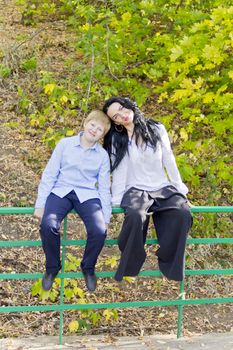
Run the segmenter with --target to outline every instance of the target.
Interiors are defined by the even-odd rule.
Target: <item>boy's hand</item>
[[[44,208],[36,208],[33,215],[41,220],[43,216],[44,212]]]

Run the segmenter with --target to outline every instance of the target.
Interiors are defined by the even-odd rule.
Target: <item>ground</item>
[[[109,336],[94,336],[88,337],[84,336],[80,337],[75,336],[69,337],[64,337],[62,346],[58,344],[58,339],[54,337],[34,337],[23,339],[6,339],[0,340],[0,349],[3,350],[53,350],[57,349],[64,350],[74,349],[81,350],[130,350],[128,349],[137,350],[197,350],[201,349],[206,350],[219,350],[220,348],[224,350],[231,350],[233,346],[233,333],[210,333],[212,334],[198,335],[177,339],[172,335],[159,335],[132,337],[122,337],[118,338]]]
[[[0,194],[1,206],[33,206],[40,177],[40,172],[49,156],[50,151],[33,132],[29,127],[15,127],[11,122],[19,121],[20,115],[17,109],[17,84],[22,85],[28,83],[17,68],[17,61],[24,57],[26,51],[36,47],[40,48],[37,52],[41,60],[41,67],[45,63],[56,71],[60,69],[62,60],[66,55],[66,43],[72,38],[72,34],[64,32],[64,23],[60,22],[47,23],[45,28],[44,22],[36,28],[22,26],[21,17],[15,5],[13,0],[4,1],[0,0],[0,30],[1,54],[15,69],[13,79],[0,82],[0,104],[1,112],[0,139],[1,143],[0,156]],[[103,320],[97,325],[79,332],[87,334],[110,334],[116,336],[143,336],[151,334],[168,334],[176,332],[177,309],[175,307],[163,308],[155,308],[143,309],[127,309],[119,310],[119,320],[108,322]],[[137,278],[130,282],[125,281],[119,284],[108,279],[100,279],[96,294],[92,295],[87,294],[90,301],[113,301],[166,299],[179,298],[179,287],[177,283],[157,278]],[[233,309],[232,305],[216,305],[188,306],[184,308],[184,335],[192,335],[193,333],[226,332],[232,331],[233,325],[232,313]],[[58,335],[59,321],[59,315],[54,312],[43,313],[20,314],[14,313],[1,315],[0,324],[0,337],[20,337],[36,335]],[[0,272],[43,272],[44,260],[41,248],[1,248]],[[227,276],[190,277],[186,279],[186,298],[225,297],[232,295],[232,277]],[[1,217],[0,240],[39,239],[38,221],[30,216],[20,217],[16,215]],[[190,268],[218,268],[222,266],[222,262],[226,257],[227,263],[226,268],[232,265],[232,250],[228,248],[200,246],[196,247],[191,246],[188,250]],[[42,302],[31,294],[32,281],[2,281],[0,287],[0,305],[32,305]],[[73,217],[70,221],[68,231],[70,237],[85,236],[82,224]],[[155,247],[149,247],[147,251],[148,255],[144,268],[156,268]],[[117,248],[104,248],[98,267],[100,270],[106,256],[119,255]],[[69,334],[68,325],[70,321],[79,317],[76,312],[66,312],[64,318],[64,333]],[[112,225],[111,233],[112,237],[116,237],[122,217],[117,224]],[[73,248],[69,251],[80,257],[82,251]],[[79,281],[79,287],[85,289],[83,281]]]

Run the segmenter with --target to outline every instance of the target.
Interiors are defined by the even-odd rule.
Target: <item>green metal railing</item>
[[[59,344],[62,344],[63,330],[63,311],[70,310],[96,309],[145,307],[160,306],[178,306],[177,333],[177,338],[182,335],[183,306],[188,305],[233,303],[233,297],[211,298],[185,299],[185,292],[184,281],[180,282],[180,290],[179,299],[171,300],[160,300],[142,301],[120,302],[85,304],[64,304],[64,278],[83,278],[82,272],[64,272],[65,259],[67,246],[85,246],[86,240],[66,240],[67,222],[67,216],[64,221],[63,238],[61,241],[62,251],[62,269],[58,276],[61,280],[60,295],[60,304],[24,306],[0,306],[0,313],[22,312],[45,311],[59,311],[60,315],[59,336]],[[213,269],[185,270],[185,276],[206,275],[233,275],[233,268],[227,269]],[[191,213],[233,213],[233,206],[228,206],[218,207],[200,206],[191,208]],[[233,238],[198,238],[196,239],[188,239],[186,244],[233,244]],[[10,280],[15,279],[37,279],[42,277],[43,273],[0,273],[0,279]],[[27,241],[0,241],[0,247],[24,247],[41,246],[41,240],[33,240]],[[0,214],[33,214],[35,208],[29,207],[14,207],[8,208],[0,208]],[[160,270],[146,270],[140,272],[138,276],[161,276]],[[96,277],[113,277],[115,272],[98,272]],[[104,245],[114,245],[118,242],[113,239],[107,239]],[[158,243],[157,239],[147,239],[146,244],[152,245]],[[113,214],[123,213],[122,208],[112,208]]]

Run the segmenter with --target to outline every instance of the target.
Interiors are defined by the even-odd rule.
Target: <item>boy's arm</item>
[[[38,189],[38,195],[36,200],[35,207],[36,209],[40,209],[44,208],[46,200],[48,196],[51,192],[57,180],[60,171],[62,154],[64,142],[63,139],[58,143],[53,152],[50,159],[45,168],[43,172],[42,176]],[[35,216],[40,217],[42,212],[37,210],[35,210]]]
[[[42,220],[42,219],[44,212],[44,208],[35,208],[34,215],[36,217],[41,220]]]
[[[107,225],[110,221],[111,214],[112,212],[111,203],[110,182],[110,163],[109,158],[107,153],[106,153],[102,162],[98,176],[98,190],[102,206],[105,222]]]
[[[167,171],[170,181],[177,189],[179,191],[184,195],[185,195],[185,197],[188,192],[188,188],[187,187],[183,182],[180,175],[176,162],[171,146],[168,134],[164,126],[162,124],[159,126],[162,145],[162,153],[163,163]]]

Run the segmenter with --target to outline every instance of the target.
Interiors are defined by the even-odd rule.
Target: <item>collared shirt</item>
[[[134,187],[142,190],[151,191],[156,191],[166,186],[173,185],[181,194],[186,195],[188,191],[188,189],[182,181],[179,171],[177,167],[174,155],[172,151],[171,146],[167,132],[165,128],[162,124],[158,124],[158,130],[161,138],[161,142],[158,142],[155,152],[149,143],[148,145],[137,146],[134,140],[129,141],[128,151],[117,168],[113,171],[112,190],[112,204],[116,205],[120,203],[124,194],[129,188]]]
[[[71,191],[74,190],[81,203],[92,198],[99,198],[102,206],[105,222],[109,224],[111,213],[110,177],[110,164],[108,155],[101,145],[97,143],[93,145],[93,147],[86,149],[81,146],[80,141],[81,133],[72,137],[64,138],[57,144],[47,165],[42,175],[38,190],[38,196],[35,204],[35,208],[44,208],[47,197],[51,192],[62,198]]]

